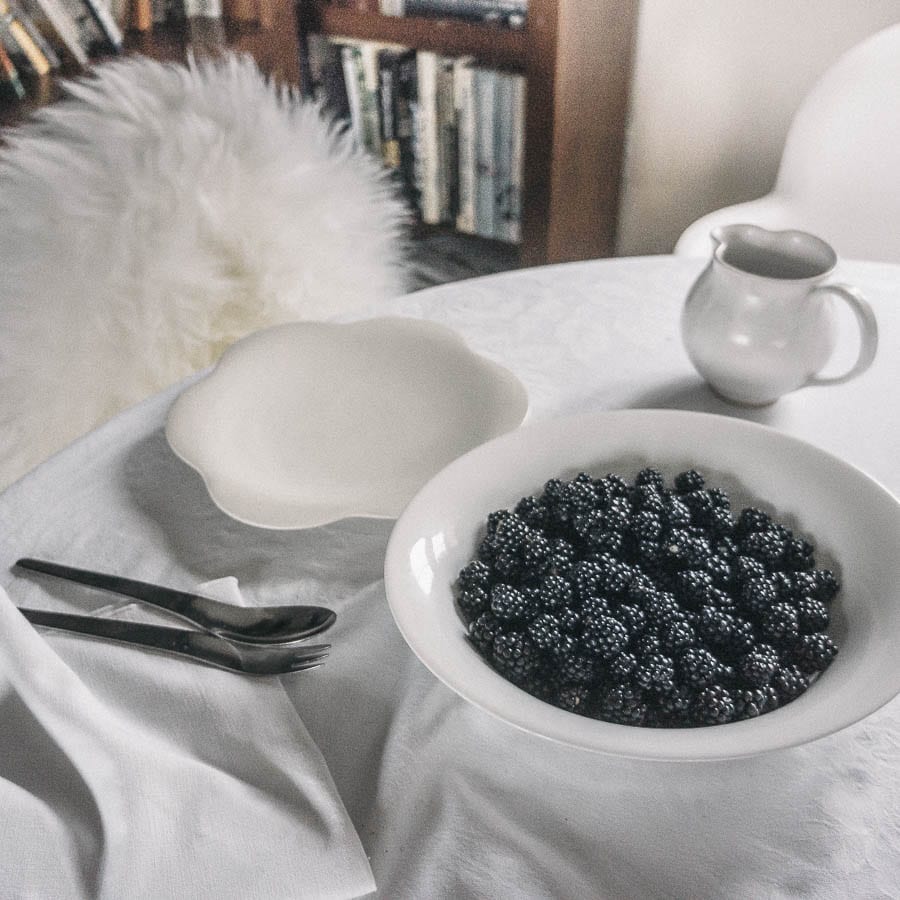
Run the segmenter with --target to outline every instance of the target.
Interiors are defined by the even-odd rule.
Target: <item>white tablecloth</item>
[[[8,567],[26,553],[183,587],[227,575],[236,575],[249,603],[317,602],[337,609],[332,656],[323,668],[284,681],[308,731],[323,754],[371,862],[380,898],[834,898],[900,897],[900,700],[844,732],[798,749],[717,764],[652,764],[575,751],[520,732],[465,703],[430,675],[406,646],[391,620],[380,576],[391,522],[355,519],[303,532],[270,532],[235,523],[212,506],[198,477],[170,453],[161,429],[177,387],[127,412],[48,462],[0,496],[0,581],[21,605],[48,605],[47,584],[16,577]],[[877,310],[882,344],[873,369],[847,386],[803,389],[764,409],[746,412],[717,400],[702,384],[682,349],[677,326],[681,303],[701,262],[655,257],[557,266],[449,285],[401,298],[382,312],[431,318],[459,331],[473,348],[515,371],[530,392],[532,420],[573,412],[635,406],[698,409],[751,418],[807,439],[849,460],[899,494],[900,267],[845,262],[837,275],[862,287]],[[306,897],[299,871],[296,898]]]

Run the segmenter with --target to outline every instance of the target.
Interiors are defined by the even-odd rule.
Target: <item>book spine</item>
[[[510,197],[512,188],[511,175],[512,131],[512,88],[511,77],[506,73],[498,72],[495,77],[494,110],[494,137],[493,154],[494,182],[493,207],[494,237],[501,240],[507,240],[511,208]]]
[[[391,50],[381,50],[378,55],[379,75],[378,93],[380,120],[380,134],[382,157],[385,166],[393,170],[400,170],[400,147],[397,126],[397,73],[398,53]]]
[[[495,189],[494,156],[494,98],[496,83],[496,72],[486,69],[474,68],[473,84],[475,119],[475,233],[484,237],[494,237],[494,193]]]
[[[132,0],[131,9],[131,25],[134,29],[142,32],[151,30],[153,25],[153,14],[151,0]]]
[[[381,47],[373,42],[364,41],[359,44],[358,64],[360,68],[360,92],[364,147],[370,152],[380,157],[382,153],[380,130],[379,97],[379,66],[378,57]]]
[[[436,95],[436,107],[438,135],[440,222],[453,222],[458,212],[458,155],[453,80],[453,60],[449,58],[439,57],[438,64]]]
[[[9,45],[19,50],[28,62],[29,66],[39,75],[46,75],[51,69],[49,61],[40,48],[31,37],[20,19],[16,17],[5,0],[0,0],[0,27],[8,37]]]
[[[35,4],[46,19],[51,28],[56,34],[62,44],[77,63],[82,66],[87,66],[89,61],[85,47],[82,43],[81,35],[76,19],[60,0],[35,0]]]
[[[474,21],[498,21],[513,27],[522,27],[525,23],[527,12],[527,0],[404,0],[405,15],[413,16],[458,18]]]
[[[200,17],[215,19],[223,19],[223,13],[222,0],[184,0],[184,7],[186,18]]]
[[[85,5],[111,48],[116,52],[120,52],[123,45],[123,35],[104,0],[84,0]]]
[[[511,173],[512,190],[510,200],[510,215],[508,231],[509,240],[516,243],[521,241],[522,194],[523,190],[525,131],[526,78],[520,75],[513,76]]]
[[[51,68],[56,69],[60,67],[61,61],[50,43],[36,26],[30,14],[15,0],[9,0],[9,8],[14,17],[20,21],[28,34],[46,58]]]
[[[395,92],[396,102],[396,125],[400,158],[400,174],[410,200],[414,206],[419,207],[419,183],[417,179],[416,142],[418,110],[417,63],[416,51],[408,50],[401,53],[397,60]]]
[[[475,209],[474,205],[475,175],[475,139],[473,85],[473,66],[470,58],[460,58],[454,64],[454,101],[457,135],[458,179],[458,210],[456,220],[456,229],[469,234],[475,233]]]
[[[351,129],[356,145],[360,148],[365,148],[365,134],[363,118],[361,84],[362,78],[360,52],[358,47],[349,45],[342,45],[341,51],[344,79],[347,95]]]
[[[417,153],[421,171],[421,188],[420,207],[423,221],[427,224],[438,224],[441,219],[440,174],[439,140],[437,110],[437,83],[438,55],[429,51],[420,51],[417,55],[418,112],[418,138]]]
[[[26,98],[26,92],[16,67],[2,42],[0,42],[0,81],[8,85],[15,97],[20,100]]]

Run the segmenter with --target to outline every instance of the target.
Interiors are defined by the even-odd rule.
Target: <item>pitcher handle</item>
[[[853,312],[860,330],[860,347],[856,363],[844,374],[828,377],[813,376],[807,381],[807,385],[821,386],[845,383],[866,371],[871,365],[876,355],[878,344],[878,330],[874,312],[859,290],[849,284],[826,284],[814,289],[813,294],[831,294],[843,299],[850,307]]]

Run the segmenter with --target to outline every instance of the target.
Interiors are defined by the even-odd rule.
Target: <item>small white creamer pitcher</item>
[[[808,385],[833,385],[848,381],[865,371],[875,358],[878,340],[877,324],[872,309],[855,287],[825,282],[837,262],[836,252],[824,241],[800,230],[772,231],[747,223],[718,227],[711,233],[715,246],[711,260],[689,291],[681,316],[682,340],[693,365],[721,397],[743,405],[764,405],[797,388]],[[860,328],[860,350],[855,364],[846,373],[833,377],[817,376],[835,349],[836,325],[831,298],[845,299],[853,311]]]

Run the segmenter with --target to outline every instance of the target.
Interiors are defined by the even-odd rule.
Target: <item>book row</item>
[[[331,0],[332,4],[394,17],[415,16],[434,18],[451,18],[474,22],[491,22],[512,28],[522,28],[526,23],[528,0]]]
[[[335,117],[346,120],[358,145],[377,156],[396,174],[425,224],[448,224],[465,233],[511,242],[520,241],[526,79],[519,75],[478,66],[470,57],[454,57],[372,42],[308,35],[304,91],[316,99]]]

